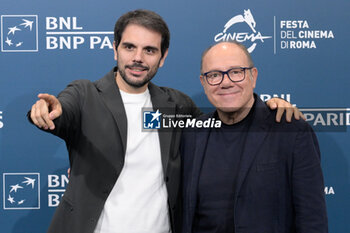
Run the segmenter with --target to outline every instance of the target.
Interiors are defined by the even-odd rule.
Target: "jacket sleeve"
[[[57,97],[62,106],[62,115],[54,120],[55,128],[54,130],[46,130],[40,129],[42,130],[55,135],[67,141],[68,141],[70,137],[76,130],[80,125],[80,119],[81,109],[83,105],[84,97],[84,85],[82,85],[82,81],[74,81],[65,88]],[[27,117],[30,123],[34,124],[33,123],[30,117],[30,110],[27,114]]]
[[[316,136],[315,134],[309,125],[305,124],[306,127],[302,131],[298,132],[293,153],[292,188],[292,193],[295,216],[295,226],[298,233],[328,233],[328,228],[327,217],[325,200],[323,176],[320,161],[320,152]]]

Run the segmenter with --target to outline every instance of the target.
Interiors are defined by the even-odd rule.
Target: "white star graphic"
[[[12,42],[7,36],[6,39],[5,43],[6,43],[10,46],[14,44]]]
[[[17,28],[17,26],[13,27],[9,27],[8,29],[9,29],[8,35],[12,33],[14,35],[15,32],[17,31],[21,31],[21,29]]]
[[[36,179],[27,178],[29,177],[24,177],[26,180],[21,183],[23,183],[27,185],[28,187],[28,185],[32,185],[32,190],[34,188],[35,180]]]
[[[11,197],[10,194],[7,200],[11,203],[11,204],[15,202],[13,197]]]
[[[160,117],[162,113],[159,113],[159,109],[155,112],[157,113],[153,113],[151,114],[153,117],[151,121],[152,123],[156,118],[159,122],[159,115]]]
[[[30,21],[25,19],[21,19],[25,22],[19,25],[24,25],[25,28],[30,27],[30,32],[32,30],[32,26],[34,21]]]
[[[23,204],[25,200],[22,200],[18,202],[18,206],[19,205]]]
[[[16,47],[18,47],[22,45],[23,43],[24,42],[20,42],[16,44]]]
[[[14,185],[10,185],[11,189],[10,192],[15,191],[16,193],[18,188],[22,188],[23,190],[23,187],[22,186],[18,186],[20,185],[18,184]]]

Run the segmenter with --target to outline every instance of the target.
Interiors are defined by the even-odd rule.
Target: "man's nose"
[[[226,73],[224,74],[223,75],[223,79],[220,85],[222,87],[227,87],[235,85],[233,84],[235,83],[231,81],[227,73]]]
[[[143,61],[143,52],[140,48],[139,50],[136,50],[133,58],[133,62],[142,63]]]

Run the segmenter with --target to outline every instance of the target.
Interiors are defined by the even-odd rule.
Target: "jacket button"
[[[165,178],[165,182],[168,182],[169,181],[169,177],[167,175]]]

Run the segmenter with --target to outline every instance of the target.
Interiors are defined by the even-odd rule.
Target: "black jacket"
[[[92,233],[94,230],[106,200],[118,178],[124,165],[127,135],[127,120],[124,107],[114,75],[114,69],[103,78],[95,82],[84,80],[74,81],[61,92],[58,97],[63,109],[62,115],[54,121],[56,128],[50,132],[65,140],[69,154],[71,174],[66,191],[55,213],[48,231],[52,233]],[[173,233],[180,228],[177,215],[180,211],[179,204],[180,168],[181,164],[179,152],[179,147],[181,132],[177,130],[161,129],[159,135],[162,163],[168,195],[168,202]],[[149,82],[149,89],[154,110],[158,109],[161,113],[170,115],[178,113],[196,116],[200,113],[190,98],[182,93],[173,89],[159,87]]]

